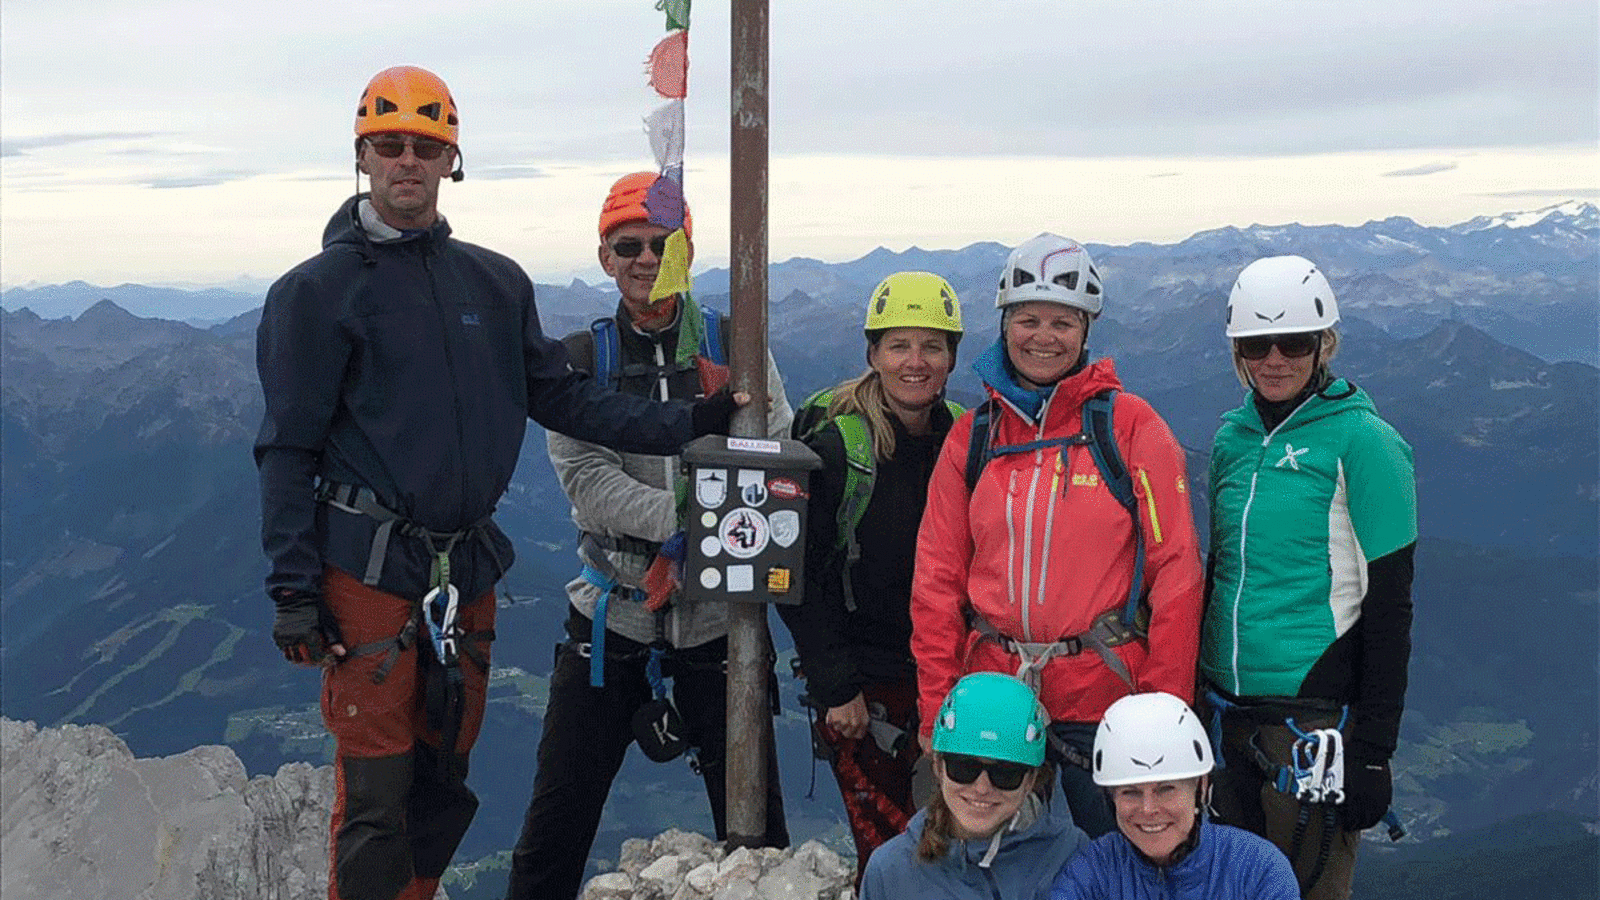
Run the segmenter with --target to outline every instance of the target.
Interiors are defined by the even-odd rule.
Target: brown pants
[[[1306,900],[1348,900],[1361,832],[1344,829],[1338,807],[1318,805],[1306,807],[1307,821],[1299,841],[1298,852],[1291,854],[1302,806],[1291,794],[1281,792],[1266,778],[1256,760],[1257,746],[1276,766],[1289,763],[1295,735],[1285,724],[1267,724],[1242,713],[1223,716],[1221,765],[1213,777],[1212,806],[1217,820],[1258,834],[1278,846],[1290,859]],[[1339,718],[1338,714],[1296,716],[1296,723],[1302,730],[1335,727]],[[1305,886],[1322,854],[1325,829],[1328,844],[1320,875],[1308,890]],[[1332,828],[1325,828],[1331,810]]]
[[[482,638],[461,658],[462,687],[461,724],[454,748],[441,748],[442,736],[428,725],[417,643],[431,640],[424,627],[415,642],[392,657],[387,650],[349,658],[324,670],[322,696],[323,720],[336,742],[336,796],[330,824],[329,900],[430,900],[478,806],[477,798],[465,784],[467,756],[478,735],[485,710],[489,642]],[[416,601],[369,588],[344,572],[329,568],[323,581],[327,602],[337,620],[347,649],[395,638],[415,612]],[[492,591],[460,607],[458,619],[465,633],[491,636],[496,608]],[[387,663],[389,671],[377,682],[373,676]]]

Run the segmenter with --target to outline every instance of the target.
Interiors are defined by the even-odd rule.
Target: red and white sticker
[[[792,500],[805,498],[808,496],[796,480],[780,477],[767,481],[767,487],[772,496],[780,500]]]

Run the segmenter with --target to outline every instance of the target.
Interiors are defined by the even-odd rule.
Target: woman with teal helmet
[[[933,726],[932,751],[937,790],[926,807],[912,819],[905,832],[883,845],[870,859],[861,885],[860,900],[906,897],[938,897],[953,900],[1034,900],[1047,897],[1054,875],[1088,840],[1066,812],[1048,806],[1052,785],[1051,769],[1044,759],[1049,719],[1031,689],[1018,679],[994,672],[979,672],[961,678],[942,703]]]

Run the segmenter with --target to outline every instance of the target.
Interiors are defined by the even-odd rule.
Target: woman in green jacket
[[[1379,823],[1389,808],[1392,790],[1389,762],[1397,743],[1410,651],[1412,558],[1417,535],[1412,449],[1378,413],[1366,393],[1328,369],[1338,345],[1336,302],[1329,282],[1313,263],[1296,255],[1258,259],[1241,272],[1230,296],[1227,327],[1236,371],[1250,393],[1241,407],[1226,414],[1214,442],[1210,466],[1211,542],[1200,666],[1220,752],[1214,804],[1218,820],[1262,834],[1289,854],[1306,898],[1348,898],[1360,831]]]

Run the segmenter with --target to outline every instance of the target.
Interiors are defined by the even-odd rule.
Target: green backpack
[[[842,575],[846,610],[853,612],[857,609],[851,574],[861,556],[856,531],[872,496],[876,470],[875,450],[870,430],[864,418],[857,414],[828,415],[828,410],[835,394],[830,387],[811,395],[796,413],[793,432],[801,441],[831,425],[837,429],[842,439],[847,465],[844,491],[836,515],[836,549],[845,551],[845,564]],[[950,400],[944,400],[953,420],[965,413],[964,408]]]

